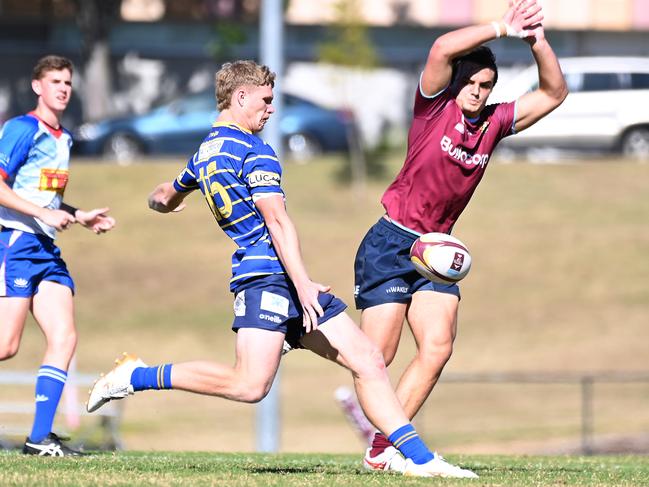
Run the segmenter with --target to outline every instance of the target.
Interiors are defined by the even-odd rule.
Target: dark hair
[[[216,93],[218,109],[221,111],[229,108],[232,95],[236,89],[244,85],[261,86],[269,85],[274,88],[275,74],[267,66],[258,64],[250,60],[241,60],[230,63],[225,63],[215,76],[216,84]]]
[[[52,71],[57,71],[65,69],[69,70],[72,75],[73,71],[73,66],[71,61],[67,58],[55,55],[49,55],[40,59],[33,68],[32,76],[32,80],[38,80],[44,77],[47,72]]]
[[[490,48],[486,46],[480,46],[461,56],[454,59],[452,69],[452,75],[451,82],[454,82],[458,72],[463,64],[470,63],[494,70],[494,86],[498,79],[498,70],[495,56]]]

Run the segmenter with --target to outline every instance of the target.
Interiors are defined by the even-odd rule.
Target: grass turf
[[[414,485],[539,486],[641,486],[649,484],[649,457],[631,456],[580,457],[466,456],[449,459],[475,471],[481,477],[477,480],[407,478],[396,474],[366,472],[359,465],[359,456],[316,454],[290,454],[272,455],[258,454],[186,452],[182,453],[157,452],[153,453],[134,452],[111,454],[97,454],[78,459],[45,459],[4,452],[0,454],[0,484],[4,486],[34,485],[53,486],[86,486],[91,485],[120,486],[226,485],[231,486],[282,486],[360,486]]]

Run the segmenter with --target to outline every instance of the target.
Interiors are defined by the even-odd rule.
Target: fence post
[[[592,455],[593,453],[592,437],[593,431],[593,386],[594,380],[592,376],[582,376],[581,381],[581,414],[582,418],[581,431],[581,439],[582,453],[585,455]]]

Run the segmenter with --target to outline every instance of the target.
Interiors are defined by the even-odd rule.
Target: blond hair
[[[237,88],[247,85],[258,86],[264,86],[269,85],[274,88],[275,75],[266,65],[260,65],[253,61],[249,60],[240,60],[229,63],[225,63],[215,75],[216,89],[217,108],[221,111],[229,108],[232,95]]]

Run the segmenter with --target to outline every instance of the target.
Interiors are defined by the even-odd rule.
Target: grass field
[[[480,475],[479,480],[425,479],[409,478],[394,474],[368,473],[359,468],[358,458],[348,455],[307,455],[285,454],[279,455],[158,452],[144,453],[99,454],[80,459],[48,460],[29,458],[16,454],[0,454],[0,484],[4,486],[32,485],[53,486],[129,486],[220,485],[248,487],[338,486],[353,487],[400,485],[409,486],[427,485],[456,486],[472,485],[521,487],[526,486],[629,486],[637,487],[649,485],[649,457],[627,456],[603,457],[537,457],[503,456],[467,456],[454,458]]]
[[[462,285],[458,340],[446,372],[559,372],[646,371],[649,367],[649,258],[649,165],[620,161],[577,162],[559,165],[493,164],[454,232],[472,249],[473,269]],[[80,372],[98,372],[110,367],[113,359],[124,350],[136,352],[151,364],[192,359],[232,360],[234,334],[230,331],[232,298],[228,290],[229,257],[234,247],[219,231],[200,196],[190,196],[186,212],[163,216],[146,209],[146,196],[156,183],[174,178],[181,164],[150,161],[129,167],[76,163],[65,200],[85,208],[108,204],[119,224],[114,232],[98,237],[78,227],[61,235],[59,243],[77,284],[76,311],[80,340],[77,356]],[[579,441],[581,404],[578,384],[487,385],[443,384],[435,390],[416,422],[428,441],[443,453],[536,453],[556,450]],[[307,165],[287,165],[285,175],[288,209],[298,226],[307,266],[313,279],[331,285],[338,295],[352,305],[353,257],[361,237],[382,212],[378,200],[388,181],[373,181],[361,195],[334,179],[340,160],[327,159]],[[254,451],[254,407],[172,391],[138,395],[125,402],[122,432],[126,447],[133,450]],[[352,383],[347,372],[299,350],[288,355],[281,368],[282,452],[361,453],[364,445],[347,425],[332,396],[336,387]],[[594,392],[595,436],[649,436],[649,383],[596,385]],[[0,365],[3,370],[37,370],[44,345],[38,329],[31,323],[26,329],[21,350],[15,359]],[[414,348],[411,337],[405,331],[402,348],[390,372],[396,379]],[[3,397],[29,401],[33,394],[27,387],[3,390]],[[27,431],[30,418],[0,417],[0,425],[21,421]],[[394,174],[400,162],[396,156],[387,173]],[[95,422],[85,417],[84,429]]]

